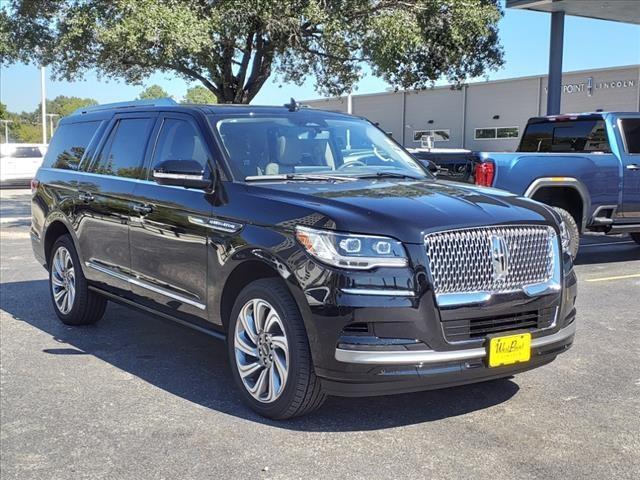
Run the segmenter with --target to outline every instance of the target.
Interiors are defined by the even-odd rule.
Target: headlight
[[[569,232],[565,223],[562,219],[559,223],[561,242],[563,251],[568,253],[570,250],[569,245],[570,247],[570,240],[571,240]]]
[[[366,270],[376,267],[402,267],[408,264],[407,258],[404,248],[400,242],[390,238],[378,236],[344,234],[298,226],[296,230],[296,237],[310,255],[330,265],[345,268]]]

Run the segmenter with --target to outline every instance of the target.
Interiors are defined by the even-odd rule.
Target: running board
[[[225,333],[214,329],[214,327],[208,328],[173,316],[149,307],[137,303],[133,301],[110,292],[91,285],[89,285],[89,289],[97,293],[106,297],[110,300],[162,318],[198,331],[220,340],[225,341],[226,337]]]
[[[615,224],[605,233],[608,235],[626,233],[633,233],[640,232],[640,224]]]

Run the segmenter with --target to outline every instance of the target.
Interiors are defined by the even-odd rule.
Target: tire
[[[98,294],[89,290],[87,282],[83,274],[80,262],[71,237],[67,234],[58,238],[52,247],[49,264],[49,290],[56,315],[65,325],[89,325],[95,323],[103,316],[106,306],[107,300]]]
[[[640,232],[636,233],[631,233],[629,234],[632,240],[633,240],[637,243],[640,244]]]
[[[571,253],[572,259],[575,259],[578,253],[580,240],[580,233],[579,228],[575,220],[571,214],[567,211],[561,208],[557,207],[553,207],[556,212],[560,215],[566,226],[569,233],[570,238],[569,247],[569,252]]]
[[[228,351],[232,373],[244,402],[257,413],[268,418],[281,420],[304,415],[320,407],[325,400],[320,381],[315,375],[307,336],[302,317],[294,300],[284,283],[279,278],[270,278],[254,281],[244,288],[236,299],[228,325]],[[257,308],[261,326],[256,327],[252,319]]]

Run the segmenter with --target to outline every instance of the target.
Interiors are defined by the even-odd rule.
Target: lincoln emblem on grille
[[[490,239],[491,251],[491,257],[493,269],[493,280],[502,280],[507,276],[509,268],[509,250],[504,238],[504,237],[496,235],[491,235]]]

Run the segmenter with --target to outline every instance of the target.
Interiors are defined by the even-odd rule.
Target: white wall
[[[385,131],[392,132],[394,138],[408,147],[418,147],[420,142],[413,142],[413,130],[450,129],[451,138],[450,142],[437,142],[435,147],[457,148],[464,147],[472,150],[493,151],[511,151],[516,150],[528,118],[546,114],[546,75],[507,80],[471,83],[464,89],[452,89],[448,87],[440,87],[418,91],[392,92],[352,96],[352,113],[378,123]],[[600,109],[607,111],[638,111],[640,107],[640,66],[633,66],[578,72],[565,73],[563,79],[562,112],[569,113],[593,111]],[[476,128],[490,128],[495,127],[519,127],[519,138],[475,140],[474,132]],[[302,103],[317,108],[343,112],[347,112],[347,98],[343,97],[308,101]]]

